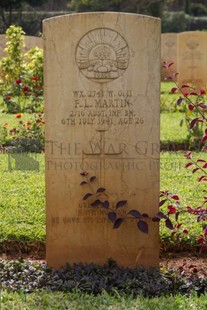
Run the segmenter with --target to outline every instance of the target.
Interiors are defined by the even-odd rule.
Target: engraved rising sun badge
[[[76,48],[76,61],[79,69],[84,76],[89,79],[99,83],[108,82],[112,81],[120,76],[124,73],[128,66],[129,60],[129,50],[128,45],[125,39],[117,32],[111,29],[107,28],[98,28],[90,31],[83,36],[80,40]]]

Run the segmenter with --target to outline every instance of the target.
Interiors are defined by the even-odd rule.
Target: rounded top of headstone
[[[43,23],[53,20],[57,20],[67,18],[75,18],[83,16],[87,17],[88,16],[92,16],[109,15],[113,16],[120,15],[128,17],[132,16],[135,17],[150,20],[161,22],[161,19],[157,17],[145,15],[133,13],[124,12],[104,11],[99,11],[95,12],[88,12],[72,13],[56,16],[48,18],[44,20],[43,19]]]

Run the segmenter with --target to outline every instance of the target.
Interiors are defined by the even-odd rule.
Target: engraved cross
[[[100,179],[102,184],[104,184],[103,171],[104,171],[105,157],[108,156],[117,155],[121,155],[123,152],[123,150],[122,150],[118,152],[113,151],[113,152],[106,151],[105,134],[105,132],[108,130],[100,129],[95,130],[100,133],[100,138],[99,143],[100,143],[98,147],[98,151],[89,153],[90,152],[87,152],[83,151],[83,154],[89,156],[96,156],[98,155],[99,160],[100,158]]]

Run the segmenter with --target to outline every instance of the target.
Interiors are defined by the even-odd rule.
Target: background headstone
[[[24,38],[25,40],[25,44],[24,53],[28,52],[31,48],[36,47],[43,48],[43,41],[42,37],[29,36],[25,36]],[[2,34],[4,35],[0,35],[0,61],[1,59],[1,58],[7,56],[6,52],[4,50],[6,47],[6,41],[7,43],[6,35]]]
[[[42,37],[29,36],[25,36],[25,52],[28,52],[31,48],[36,47],[41,48],[42,50],[43,46],[43,41]]]
[[[27,53],[31,48],[37,47],[42,49],[43,47],[43,41],[42,37],[28,36],[24,36],[24,44],[25,44],[24,48],[23,53]],[[5,52],[6,44],[7,40],[6,35],[2,34],[4,35],[0,35],[0,62],[3,57],[7,57],[9,55]],[[0,68],[0,76],[1,74],[1,66]]]
[[[162,61],[173,62],[174,64],[172,68],[174,72],[177,72],[177,33],[165,33],[161,34],[161,57]],[[163,80],[167,77],[169,76],[169,72],[164,68],[162,68],[161,75],[161,79]]]
[[[0,63],[2,59],[2,58],[6,56],[6,52],[4,50],[6,46],[6,35],[0,35]],[[0,65],[0,77],[1,79],[2,70]]]
[[[0,61],[1,59],[1,58],[6,56],[6,52],[5,54],[4,50],[6,46],[6,35],[2,34],[1,36],[0,34]]]
[[[199,31],[195,31],[191,32],[183,32],[178,34],[177,49],[178,53],[177,58],[177,68],[179,75],[177,76],[177,80],[180,86],[187,83],[193,83],[194,86],[199,89],[199,88],[206,87],[207,81],[207,33]]]
[[[109,201],[112,210],[118,202],[127,200],[129,206],[120,208],[120,212],[135,209],[152,216],[158,211],[159,199],[159,107],[160,85],[160,19],[134,14],[114,13],[83,13],[51,18],[43,22],[43,33],[45,52],[45,76],[46,158],[46,235],[46,258],[49,265],[57,268],[67,263],[89,262],[104,264],[108,258],[113,258],[119,265],[132,267],[138,264],[146,266],[159,266],[159,224],[149,221],[149,234],[138,231],[135,221],[123,223],[119,229],[112,229],[112,224],[108,219],[105,210],[89,206],[95,199],[91,197],[83,201],[83,196],[88,193],[94,193],[98,189],[107,189],[98,197],[102,202]],[[90,185],[80,185],[84,178],[79,174],[86,171],[89,178],[97,177]]]

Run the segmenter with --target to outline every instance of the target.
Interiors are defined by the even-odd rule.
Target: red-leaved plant
[[[97,180],[96,176],[89,176],[88,172],[85,171],[80,174],[85,179],[79,184],[82,186],[86,186],[91,190],[83,195],[83,200],[87,201],[91,208],[100,207],[105,209],[108,218],[113,224],[113,228],[116,229],[120,227],[123,222],[133,219],[136,223],[138,230],[147,234],[149,230],[148,224],[149,220],[156,222],[163,220],[165,221],[165,226],[171,230],[171,237],[176,239],[179,242],[181,235],[188,235],[188,230],[183,227],[183,223],[179,221],[181,213],[196,216],[198,222],[204,223],[203,228],[203,233],[197,237],[197,244],[201,251],[207,250],[207,206],[207,194],[203,198],[204,200],[200,206],[196,207],[189,206],[181,207],[180,199],[178,195],[173,194],[169,191],[161,191],[159,207],[166,207],[165,212],[160,211],[152,217],[135,209],[129,210],[124,209],[128,204],[128,200],[121,200],[113,204],[109,201],[105,188],[99,187],[95,184]],[[171,63],[163,62],[163,67],[169,70],[169,77],[166,79],[173,81],[176,85],[171,89],[171,93],[180,92],[180,97],[177,101],[177,105],[186,104],[189,111],[195,111],[196,116],[189,120],[189,130],[193,130],[200,122],[205,126],[201,140],[203,144],[203,150],[207,150],[205,143],[207,140],[207,119],[205,116],[205,112],[207,109],[207,105],[203,101],[203,97],[206,93],[204,89],[202,89],[198,92],[195,91],[192,86],[185,84],[180,87],[177,83],[175,79],[178,74],[171,71],[172,61]],[[187,168],[192,167],[192,173],[200,172],[198,182],[207,182],[207,161],[203,159],[194,160],[193,157],[192,152],[188,151],[185,156],[188,160],[184,167]],[[184,91],[188,88],[188,92]]]
[[[87,186],[87,191],[82,198],[83,202],[87,200],[90,207],[95,208],[99,207],[105,210],[109,221],[113,222],[113,229],[120,228],[121,224],[129,220],[133,220],[136,224],[139,231],[146,234],[149,232],[149,221],[158,222],[164,219],[166,227],[172,230],[174,227],[170,218],[171,214],[174,214],[173,207],[175,205],[177,206],[179,204],[179,200],[178,196],[174,196],[167,192],[164,192],[160,195],[166,197],[161,201],[160,205],[165,204],[166,200],[170,201],[170,199],[174,200],[175,204],[171,203],[172,209],[169,205],[167,215],[160,211],[153,216],[151,218],[147,213],[143,213],[138,210],[134,209],[129,210],[125,208],[128,204],[128,200],[120,200],[114,203],[111,202],[108,196],[107,191],[105,188],[97,186],[97,176],[90,176],[88,172],[85,171],[79,174],[85,179],[79,184],[82,186]]]
[[[202,146],[202,150],[205,151],[207,150],[206,142],[207,140],[207,119],[205,115],[207,109],[207,105],[204,101],[204,95],[206,95],[206,91],[203,89],[196,91],[191,85],[185,84],[179,86],[175,79],[178,74],[171,71],[171,66],[173,65],[173,61],[169,63],[164,61],[162,66],[169,71],[169,75],[166,79],[174,82],[176,86],[171,89],[171,93],[180,92],[180,97],[177,101],[177,105],[186,104],[189,111],[193,111],[192,116],[189,120],[189,130],[193,131],[198,124],[202,124],[202,135],[201,140]],[[180,211],[180,203],[172,205],[170,200],[173,196],[170,197],[170,195],[168,191],[161,193],[161,197],[166,199],[161,199],[160,205],[166,204],[170,212],[175,215],[175,219],[177,223],[173,227],[173,231],[171,235],[173,236],[177,235],[178,240],[181,233],[188,234],[188,229],[180,230],[182,223],[178,223],[178,220],[180,212],[185,212],[189,214],[197,217],[197,222],[201,222],[202,226],[202,234],[197,237],[197,243],[199,248],[201,252],[207,250],[207,194],[204,194],[203,201],[200,205],[195,207],[187,206]],[[199,175],[197,182],[207,182],[207,161],[201,158],[194,160],[192,152],[190,150],[184,155],[188,162],[185,164],[185,168],[191,168],[193,173],[198,173]],[[176,196],[177,202],[179,202],[179,198],[180,197]]]

